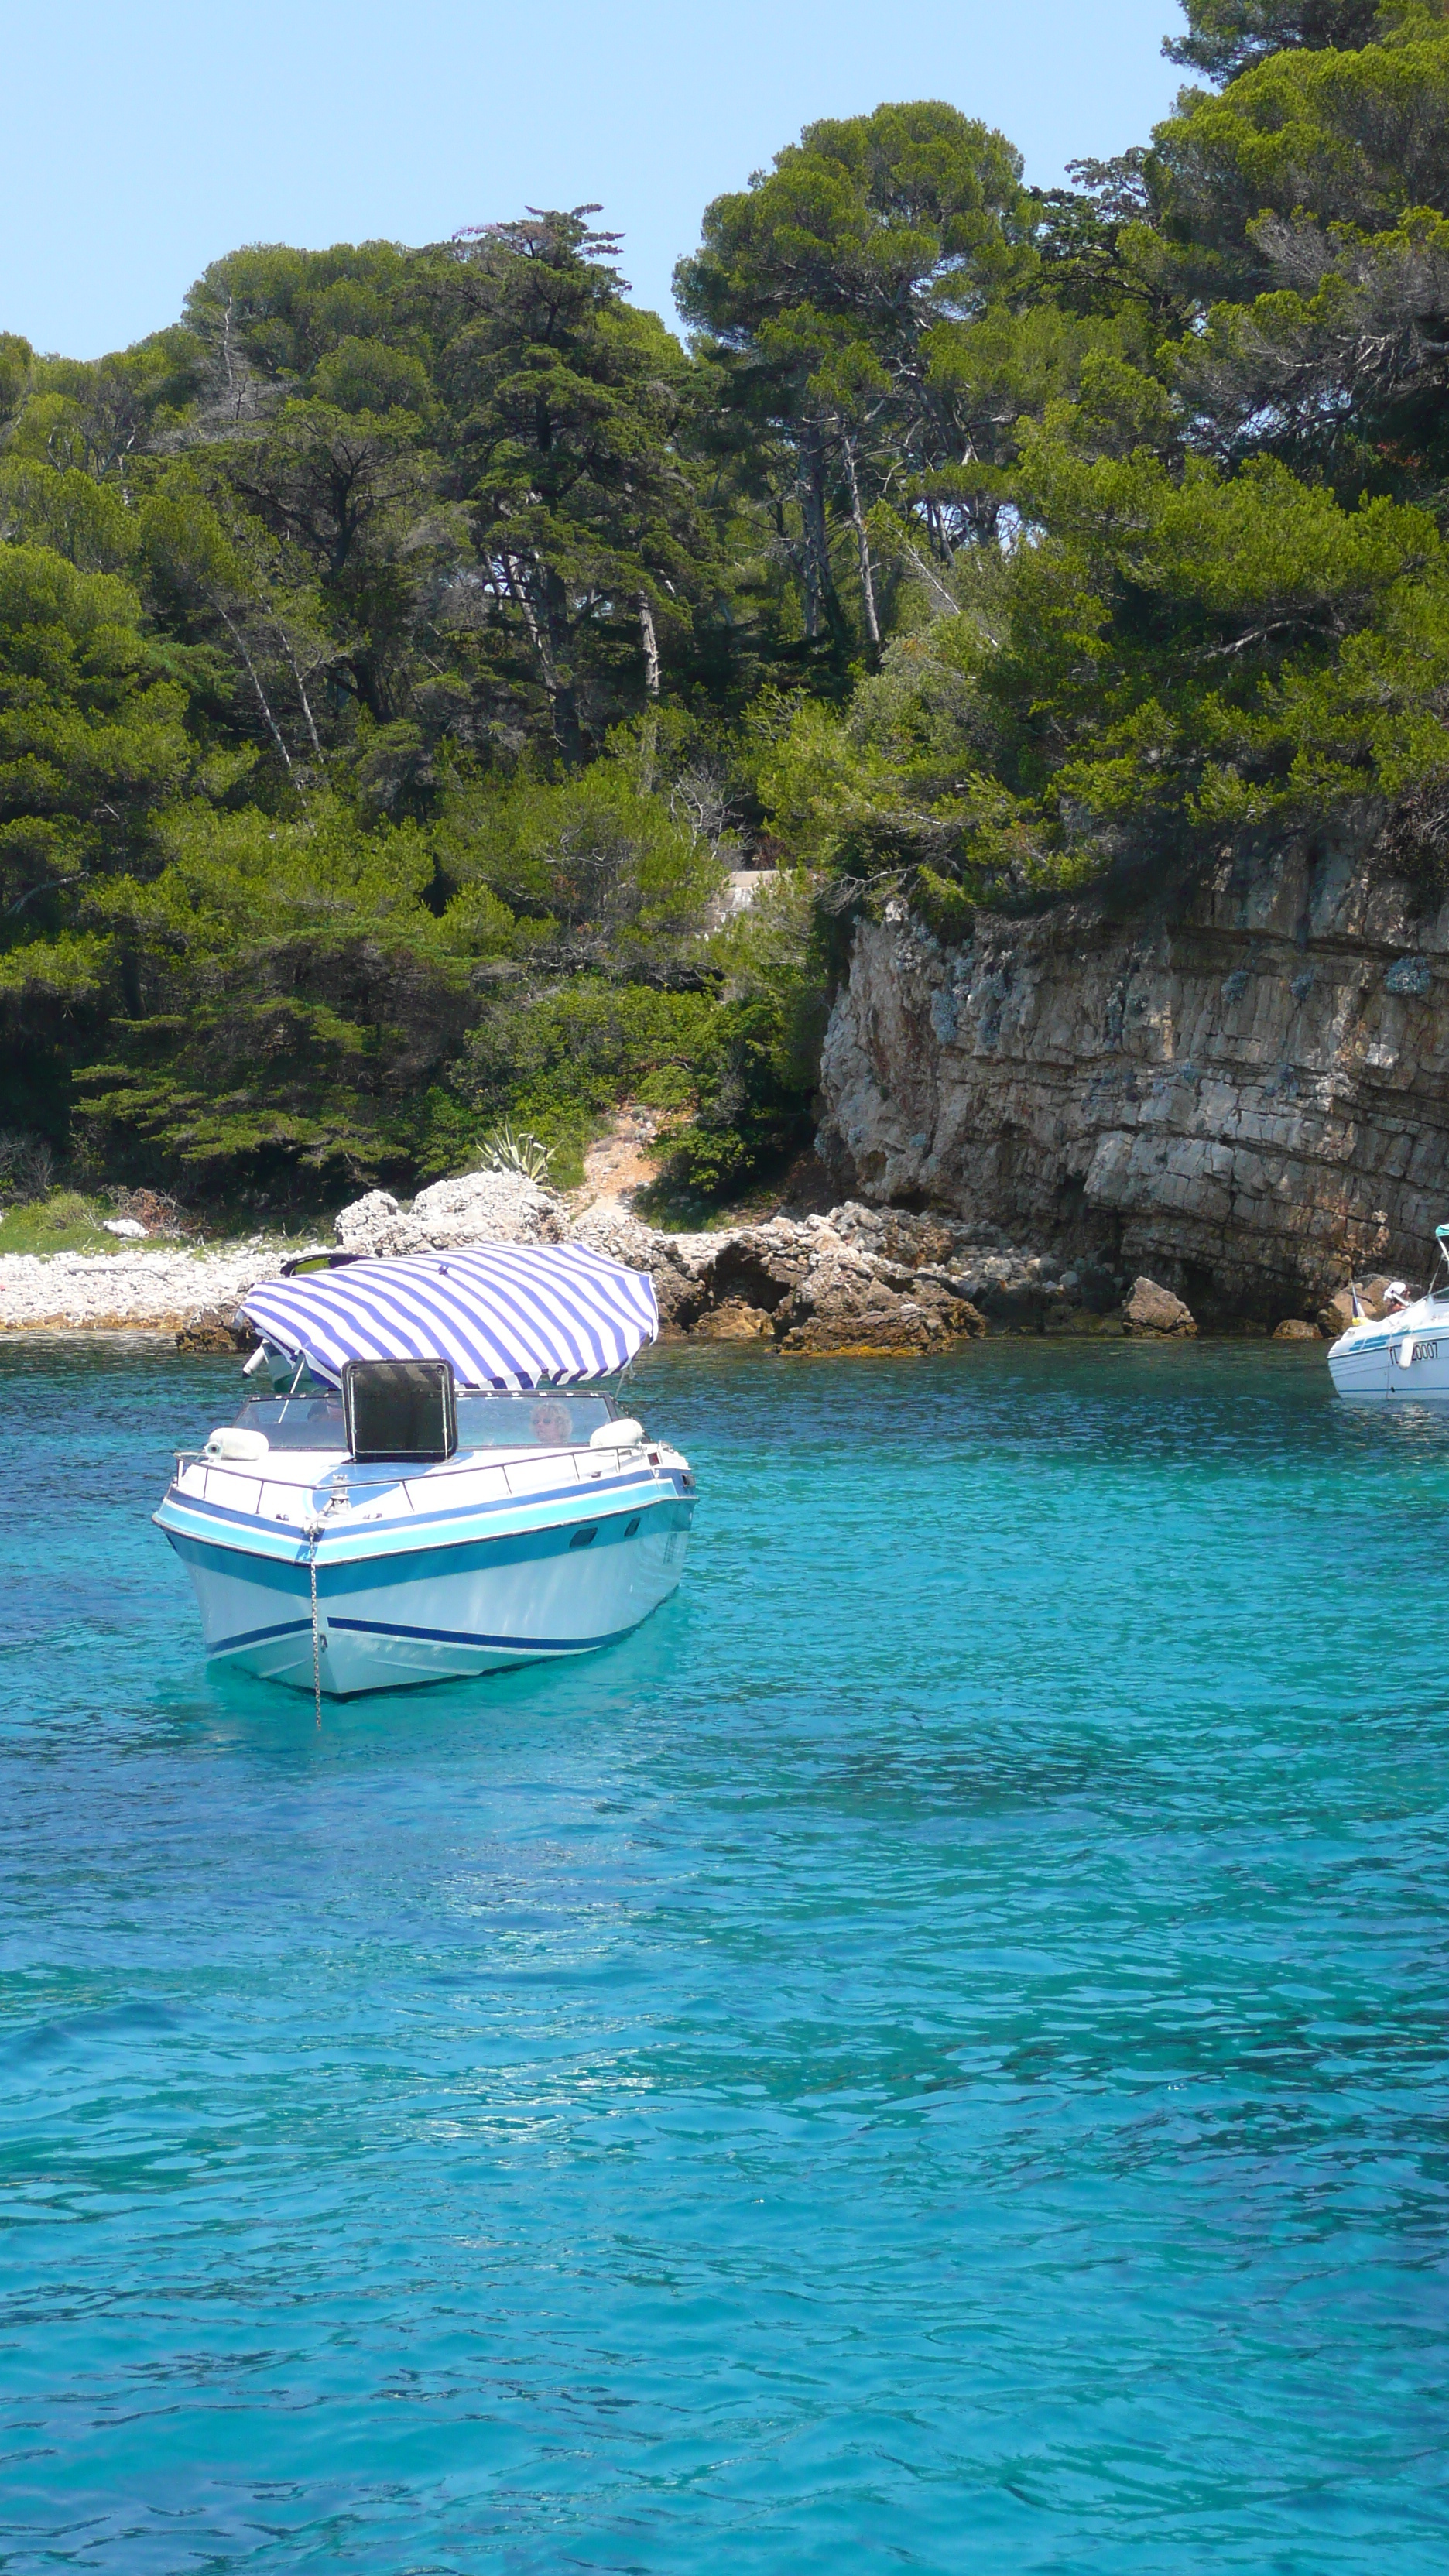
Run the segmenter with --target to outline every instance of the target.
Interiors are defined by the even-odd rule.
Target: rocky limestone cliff
[[[980,914],[970,943],[945,947],[896,904],[879,925],[861,925],[825,1041],[820,1151],[837,1185],[877,1204],[937,1208],[1077,1260],[1093,1258],[1171,1282],[1199,1313],[1312,1314],[1352,1270],[1384,1265],[1422,1277],[1432,1264],[1434,1224],[1449,1219],[1449,900],[1390,871],[1364,839],[1298,842],[1255,864],[1224,863],[1187,895],[1129,915],[1085,899],[1026,918]]]

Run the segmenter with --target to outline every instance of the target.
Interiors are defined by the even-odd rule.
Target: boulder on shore
[[[697,1338],[719,1341],[741,1341],[770,1340],[774,1339],[772,1317],[763,1309],[750,1306],[737,1299],[724,1301],[702,1313],[694,1329]]]
[[[201,1307],[187,1317],[174,1336],[177,1351],[193,1354],[215,1354],[246,1353],[258,1348],[259,1336],[238,1308],[229,1306]]]
[[[1357,1321],[1381,1321],[1405,1302],[1405,1292],[1411,1299],[1420,1292],[1405,1289],[1405,1283],[1386,1274],[1374,1274],[1341,1287],[1317,1315],[1317,1327],[1322,1336],[1331,1340],[1337,1338]]]
[[[465,1249],[472,1245],[499,1242],[548,1243],[567,1240],[569,1229],[566,1213],[557,1197],[518,1174],[497,1172],[477,1172],[437,1183],[420,1192],[406,1212],[390,1192],[374,1190],[341,1211],[336,1220],[337,1244],[346,1251],[373,1256]]]
[[[343,1249],[379,1255],[456,1248],[473,1241],[580,1241],[654,1279],[664,1337],[760,1343],[794,1355],[939,1351],[988,1332],[988,1320],[1036,1331],[1076,1310],[1076,1280],[1048,1258],[1013,1251],[993,1235],[977,1245],[963,1228],[936,1216],[849,1202],[825,1215],[786,1216],[715,1233],[673,1234],[642,1224],[623,1200],[597,1200],[572,1219],[553,1195],[512,1175],[474,1174],[424,1190],[407,1210],[383,1190],[371,1192],[339,1215],[336,1234]],[[1195,1330],[1188,1318],[1157,1329]]]
[[[1130,1338],[1177,1338],[1195,1336],[1198,1328],[1189,1306],[1174,1294],[1148,1278],[1139,1276],[1134,1282],[1122,1310],[1123,1332]]]
[[[339,1248],[367,1258],[455,1250],[486,1243],[583,1243],[653,1278],[664,1337],[741,1342],[789,1355],[939,1352],[994,1331],[1186,1337],[1197,1327],[1183,1300],[1146,1277],[1130,1282],[1106,1253],[1062,1258],[1013,1246],[993,1227],[926,1212],[847,1201],[825,1213],[798,1210],[720,1231],[674,1234],[641,1223],[624,1197],[595,1201],[582,1211],[519,1174],[479,1171],[430,1185],[408,1207],[386,1190],[372,1190],[341,1211],[335,1223]],[[236,1304],[249,1287],[276,1274],[292,1246],[257,1236],[229,1249],[0,1257],[0,1329],[140,1326],[180,1333],[185,1349],[237,1349]]]
[[[651,1274],[658,1299],[663,1339],[680,1338],[692,1332],[712,1299],[707,1279],[721,1244],[734,1238],[717,1234],[670,1234],[650,1228],[637,1219],[619,1202],[597,1202],[580,1215],[573,1226],[573,1237],[625,1266]]]
[[[1296,1317],[1291,1317],[1280,1321],[1271,1338],[1279,1342],[1296,1342],[1311,1341],[1317,1343],[1323,1338],[1318,1324]]]
[[[802,1355],[940,1351],[986,1332],[985,1318],[956,1287],[937,1278],[922,1280],[838,1240],[817,1245],[802,1278],[787,1301],[780,1318],[779,1346],[783,1352]]]

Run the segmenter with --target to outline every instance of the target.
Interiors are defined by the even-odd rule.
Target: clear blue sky
[[[1167,109],[1180,77],[1160,56],[1160,37],[1181,23],[1174,0],[735,0],[704,8],[694,0],[544,0],[507,8],[492,0],[183,0],[33,0],[6,13],[7,142],[0,174],[0,327],[21,331],[40,348],[89,358],[175,320],[185,290],[209,260],[248,240],[317,245],[382,236],[415,244],[535,206],[598,201],[625,238],[624,267],[637,299],[671,315],[672,262],[695,245],[701,208],[713,194],[741,185],[811,118],[866,111],[884,99],[938,97],[1001,127],[1025,153],[1028,179],[1051,185],[1069,158],[1124,150]]]

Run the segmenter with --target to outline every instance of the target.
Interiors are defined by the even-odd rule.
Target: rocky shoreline
[[[180,1331],[201,1310],[232,1306],[258,1279],[275,1274],[280,1261],[296,1248],[262,1238],[241,1246],[194,1251],[171,1245],[158,1249],[128,1249],[111,1254],[0,1255],[0,1331]]]
[[[433,1186],[408,1206],[377,1190],[344,1209],[336,1220],[336,1247],[370,1256],[457,1248],[482,1241],[585,1242],[654,1278],[665,1339],[747,1343],[798,1356],[936,1352],[994,1333],[1184,1340],[1199,1329],[1190,1308],[1171,1289],[1097,1259],[1070,1265],[1005,1241],[997,1230],[943,1216],[846,1201],[826,1214],[783,1212],[761,1223],[710,1233],[672,1234],[643,1225],[623,1197],[599,1199],[581,1208],[513,1175],[480,1172]],[[169,1331],[184,1349],[244,1347],[249,1337],[236,1309],[248,1286],[275,1274],[289,1247],[261,1237],[223,1251],[129,1249],[112,1255],[0,1256],[0,1331]],[[1283,1318],[1280,1338],[1316,1337],[1343,1329],[1349,1302],[1342,1291],[1316,1318]],[[1360,1291],[1371,1308],[1386,1283],[1375,1279]]]

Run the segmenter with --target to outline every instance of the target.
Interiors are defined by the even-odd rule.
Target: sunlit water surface
[[[328,1707],[239,1676],[206,1677],[186,1578],[149,1522],[169,1457],[235,1408],[236,1368],[147,1346],[29,1342],[0,1350],[6,1484],[0,1798],[3,2034],[3,2563],[8,2570],[726,2571],[732,2576],[888,2571],[1422,2571],[1449,2565],[1445,1941],[1449,1904],[1445,1529],[1449,1422],[1355,1415],[1332,1398],[1320,1350],[997,1344],[936,1365],[782,1363],[751,1352],[663,1354],[642,1374],[639,1409],[697,1463],[703,1500],[684,1590],[637,1638],[591,1661]]]

